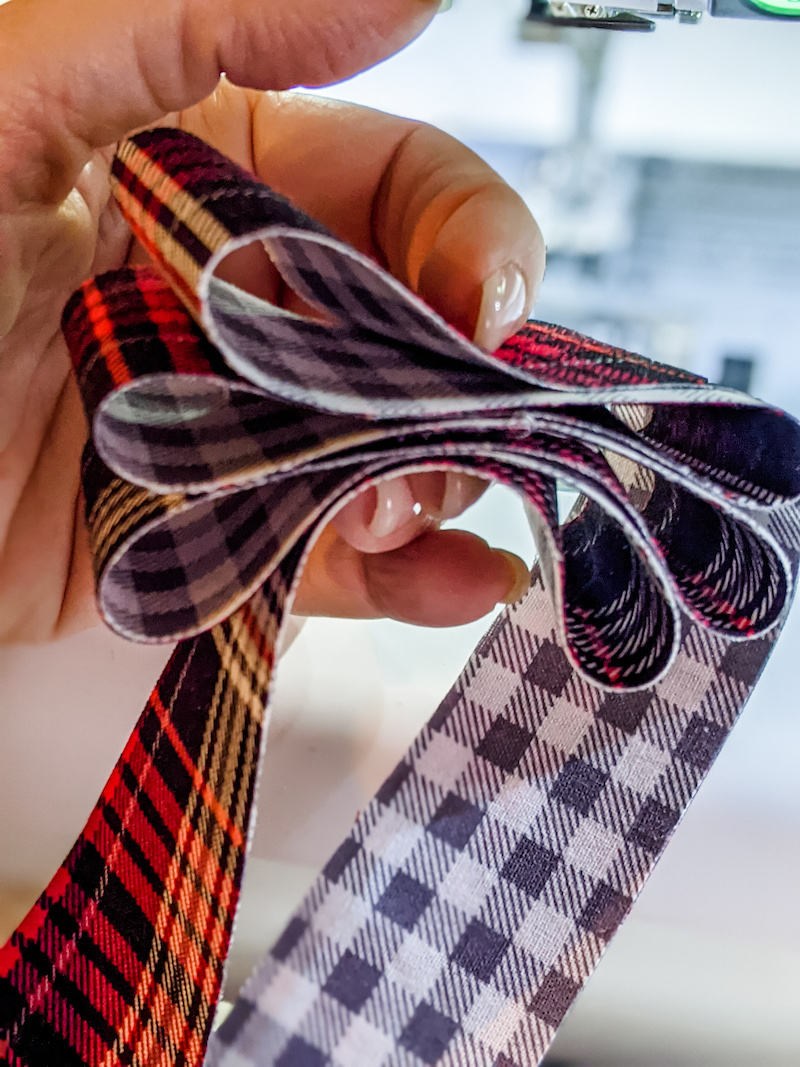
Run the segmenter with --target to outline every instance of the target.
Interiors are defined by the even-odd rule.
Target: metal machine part
[[[790,22],[794,19],[800,19],[800,0],[627,0],[623,3],[582,3],[575,0],[531,0],[531,8],[522,25],[522,37],[541,40],[544,28],[586,28],[648,32],[654,30],[658,20],[677,18],[683,24],[697,24],[705,13],[713,17],[745,19],[779,19]]]

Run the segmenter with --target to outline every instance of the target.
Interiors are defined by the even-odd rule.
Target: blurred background
[[[574,30],[534,41],[521,28],[524,0],[457,0],[407,52],[327,94],[434,123],[470,144],[518,189],[539,221],[549,248],[549,266],[536,314],[746,390],[800,415],[800,27],[779,23],[703,19],[697,26],[665,21],[650,35]],[[800,609],[796,609],[760,686],[634,910],[557,1038],[548,1067],[798,1067],[800,1056],[800,704],[795,666],[800,648]],[[256,835],[228,978],[229,997],[269,945],[339,839],[451,684],[490,620],[447,631],[422,631],[396,624],[311,620],[282,662]],[[165,649],[135,648],[99,629],[48,649],[0,650],[0,932],[8,934],[57,867],[84,822],[168,653]],[[493,488],[460,524],[532,560],[532,543],[516,499]]]

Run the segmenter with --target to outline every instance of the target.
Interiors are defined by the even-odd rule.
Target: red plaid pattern
[[[253,606],[248,605],[220,627],[176,648],[81,837],[38,902],[0,954],[0,1024],[5,1030],[6,1063],[31,1067],[94,1065],[197,1065],[202,1061],[218,994],[242,875],[246,830],[251,806],[274,631],[265,631]]]
[[[182,619],[180,634],[209,630],[178,645],[78,842],[21,926],[0,953],[0,1067],[199,1067],[203,1060],[221,980],[241,881],[274,648],[287,595],[319,514],[313,507],[331,499],[339,484],[322,474],[309,490],[308,524],[282,533],[295,538],[275,548],[268,583],[224,621],[212,626],[198,605],[208,605],[212,620],[223,616],[217,601],[197,578],[197,599],[171,603],[161,614]],[[203,308],[204,267],[233,238],[268,225],[296,224],[298,215],[291,206],[194,138],[155,131],[123,145],[112,167],[114,191],[137,236],[153,254],[177,295],[155,271],[123,272],[85,283],[65,309],[64,327],[88,414],[92,419],[109,394],[168,371],[214,382],[223,390],[238,379],[194,321]],[[188,492],[159,493],[116,476],[89,444],[84,459],[84,494],[99,591],[123,548],[155,530],[140,566],[122,574],[143,599],[179,588],[196,561],[185,562],[164,519],[187,514],[199,498]],[[530,324],[497,355],[545,387],[683,384],[689,399],[701,380],[544,324]],[[594,451],[571,443],[549,455],[612,491],[617,481]],[[238,537],[266,514],[239,504],[218,487],[211,504],[224,513],[213,533]],[[564,977],[539,992],[538,1016],[555,1027],[573,982]],[[529,471],[517,481],[542,514],[555,512],[554,484]],[[777,619],[786,598],[783,570],[766,554],[763,568],[776,587],[757,601]],[[376,315],[368,291],[359,289],[356,261],[345,292],[365,322]],[[412,340],[421,323],[435,330],[412,301],[403,311]],[[744,527],[741,558],[760,560],[761,543]],[[460,341],[441,323],[437,340],[446,349],[437,373],[446,376],[448,348]],[[488,456],[473,463],[507,481],[509,468]],[[238,577],[244,587],[264,579],[250,559]],[[325,270],[325,231],[305,219],[305,230],[321,236],[319,270]],[[162,629],[130,631],[149,640],[175,633],[166,620]],[[474,351],[459,373],[488,373]],[[151,561],[173,552],[176,562],[157,572]],[[370,475],[393,469],[378,455]],[[177,419],[176,438],[187,432]]]

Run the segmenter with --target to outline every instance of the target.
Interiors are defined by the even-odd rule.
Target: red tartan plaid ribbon
[[[683,618],[729,640],[768,635],[784,617],[793,583],[784,540],[762,517],[798,497],[800,437],[794,421],[747,397],[547,324],[531,323],[493,357],[474,347],[384,273],[200,141],[176,131],[158,130],[124,143],[112,165],[115,192],[127,218],[161,270],[122,271],[87,282],[66,308],[64,326],[95,439],[84,457],[84,491],[101,610],[116,630],[141,641],[181,639],[77,844],[23,923],[0,953],[0,1050],[8,1067],[200,1065],[205,1055],[241,882],[273,656],[286,604],[313,538],[332,511],[366,482],[425,465],[471,471],[508,483],[526,497],[535,512],[543,576],[556,608],[563,663],[597,687],[643,689],[663,679],[678,651]],[[321,321],[283,315],[214,276],[223,256],[255,238],[261,239],[287,282],[321,313]],[[555,479],[564,478],[585,494],[585,504],[566,526],[558,526]],[[304,1063],[293,1037],[274,1063]],[[487,741],[483,754],[503,768],[508,740],[499,756]],[[413,1024],[405,1046],[426,1059]]]

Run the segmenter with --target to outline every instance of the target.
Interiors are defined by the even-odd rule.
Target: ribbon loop
[[[173,640],[213,626],[244,602],[301,537],[310,536],[360,484],[419,466],[456,466],[515,485],[526,496],[549,561],[549,581],[567,656],[596,685],[634,688],[654,683],[674,660],[680,633],[680,609],[710,629],[737,639],[764,634],[782,618],[791,586],[788,561],[753,508],[776,507],[799,494],[800,431],[794,420],[740,394],[545,324],[531,323],[494,355],[478,349],[368,258],[342,244],[313,220],[184,133],[158,129],[122,145],[113,167],[119,203],[188,311],[151,271],[123,272],[94,279],[66,310],[64,330],[74,352],[99,454],[116,476],[145,490],[152,517],[127,529],[98,569],[101,608],[113,627],[142,640]],[[278,309],[214,275],[225,256],[253,240],[261,241],[287,283],[321,316],[318,321]],[[588,505],[562,529],[543,499],[541,478],[562,480],[585,495]],[[607,460],[616,456],[648,474],[648,492],[621,483]]]
[[[162,128],[123,144],[112,166],[116,197],[161,270],[119,271],[86,283],[65,310],[64,326],[96,442],[85,453],[84,488],[100,605],[110,624],[137,641],[187,639],[178,645],[77,844],[0,956],[0,1053],[15,1067],[79,1062],[94,1067],[201,1067],[245,1067],[464,1065],[515,1067],[540,1062],[559,1023],[637,894],[752,689],[789,601],[800,548],[800,433],[794,420],[752,399],[548,324],[530,323],[494,355],[474,347],[377,267],[194,137]],[[530,595],[498,620],[439,709],[353,826],[226,1020],[208,1043],[246,854],[273,657],[282,621],[313,540],[334,509],[366,485],[399,472],[431,468],[466,470],[507,484],[524,497],[540,551]],[[284,314],[214,276],[231,250],[262,239],[283,275],[320,319]],[[582,495],[568,522],[559,523],[556,492],[562,481]]]

